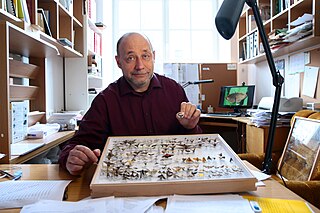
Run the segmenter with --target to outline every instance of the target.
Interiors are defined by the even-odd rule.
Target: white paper
[[[299,97],[300,89],[300,75],[298,72],[297,74],[287,75],[286,74],[285,85],[285,93],[287,98],[298,97]]]
[[[27,143],[17,142],[19,143],[11,144],[10,148],[11,150],[11,155],[16,156],[24,155],[43,146],[46,144],[42,142],[40,143]]]
[[[102,213],[111,212],[113,211],[109,211],[114,205],[114,201],[113,197],[104,197],[106,198],[102,198],[86,200],[77,202],[58,201],[50,200],[42,200],[34,204],[24,206],[21,211],[21,213],[38,213],[53,212],[76,213]]]
[[[312,21],[313,20],[313,16],[314,15],[310,14],[304,13],[306,14],[302,14],[304,15],[298,18],[289,24],[292,26],[297,26],[309,21]]]
[[[71,181],[62,180],[52,181],[36,181],[22,180],[20,181],[8,181],[0,182],[0,209],[7,208],[17,208],[22,207],[25,205],[31,204],[43,199],[58,200],[62,200],[65,188]]]
[[[271,175],[268,175],[262,172],[253,170],[250,170],[251,172],[257,179],[259,181],[265,180],[271,178]]]
[[[215,212],[220,213],[252,213],[253,211],[250,205],[248,200],[243,198],[238,195],[229,194],[225,195],[211,195],[203,196],[199,195],[199,196],[194,195],[192,196],[174,195],[169,197],[165,213],[183,213],[187,212],[198,213],[211,213]]]
[[[112,212],[117,213],[137,213],[146,212],[149,208],[151,212],[150,206],[151,208],[155,203],[157,201],[160,199],[167,198],[165,197],[129,197],[125,198],[115,198],[113,210]]]
[[[69,124],[71,119],[75,118],[78,114],[74,113],[69,113],[69,112],[67,113],[53,113],[52,116],[49,117],[47,123],[52,123],[65,124]]]
[[[199,104],[199,94],[200,92],[199,85],[190,85],[185,88],[185,91],[189,101],[194,104],[197,105]],[[186,64],[186,71],[185,76],[186,82],[191,81],[191,82],[198,81],[199,79],[198,64]]]
[[[289,70],[289,74],[293,74],[297,73],[304,72],[305,60],[305,55],[302,51],[302,53],[298,53],[294,55],[290,56],[289,61],[290,59]]]
[[[0,153],[0,159],[4,158],[6,155],[2,153]]]
[[[316,67],[306,66],[305,69],[303,83],[303,87],[302,94],[310,97],[313,98],[315,97],[316,88],[318,76],[319,67]]]
[[[159,208],[154,206],[155,202],[161,199],[167,197],[135,197],[125,198],[104,197],[106,198],[87,199],[76,202],[61,201],[43,200],[31,205],[24,206],[21,211],[21,213],[49,213],[53,212],[76,213],[88,213],[86,212],[95,213],[106,213],[104,212],[113,213],[140,213],[144,212],[153,213],[158,213],[163,212],[163,208]]]

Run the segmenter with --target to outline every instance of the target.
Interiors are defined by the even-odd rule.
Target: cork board
[[[219,106],[220,90],[222,86],[228,86],[237,85],[237,67],[235,64],[219,63],[209,63],[205,64],[199,64],[199,76],[201,80],[209,79],[213,79],[215,83],[207,84],[200,84],[200,90],[201,96],[203,96],[206,98],[202,102],[202,109],[206,112],[210,104],[213,107],[214,111],[230,111],[230,109],[220,108]]]

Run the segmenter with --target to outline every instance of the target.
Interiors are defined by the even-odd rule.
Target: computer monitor
[[[220,92],[219,107],[226,108],[233,108],[235,112],[241,112],[241,108],[242,109],[252,108],[253,104],[255,86],[253,85],[245,85],[241,86],[222,86]]]

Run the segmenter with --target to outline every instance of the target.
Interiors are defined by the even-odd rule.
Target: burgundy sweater
[[[74,136],[65,144],[59,157],[60,166],[65,167],[69,151],[79,144],[84,145],[93,150],[97,148],[102,151],[109,136],[132,136],[157,135],[198,134],[202,132],[198,125],[193,129],[186,129],[180,124],[176,118],[176,113],[180,111],[180,106],[181,102],[188,102],[184,89],[178,83],[171,79],[158,74],[154,74],[149,87],[147,91],[143,93],[136,93],[123,77],[119,78],[116,82],[112,83],[104,90],[96,96],[90,108],[84,116],[80,124],[79,129]]]

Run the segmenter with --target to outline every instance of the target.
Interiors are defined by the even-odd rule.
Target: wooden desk
[[[245,149],[244,150],[243,143],[243,131],[245,131],[245,125],[242,124],[244,123],[238,122],[239,117],[226,117],[210,116],[203,114],[202,114],[199,121],[199,125],[203,131],[204,134],[210,134],[215,133],[220,135],[236,153],[243,153]]]
[[[265,153],[267,143],[269,127],[257,127],[253,125],[250,121],[249,117],[221,117],[209,116],[202,114],[200,118],[199,124],[202,129],[204,134],[217,133],[221,135],[224,139],[236,153],[253,153],[260,154]],[[281,153],[285,145],[290,129],[290,127],[277,127],[275,133],[274,141],[273,152],[277,152]]]
[[[64,170],[60,169],[57,164],[34,164],[30,165],[26,164],[21,164],[23,171],[22,180],[74,180],[68,185],[67,194],[68,196],[67,201],[78,201],[87,197],[90,196],[90,184],[95,168],[93,165],[88,171],[84,172],[82,176],[76,177],[69,174]],[[240,193],[242,195],[250,195],[260,197],[273,198],[284,199],[303,200],[303,199],[291,191],[286,188],[275,180],[270,179],[263,182],[267,185],[264,187],[258,187],[257,191]],[[19,212],[21,209],[9,209],[7,210],[0,210],[0,212]],[[320,212],[320,210],[310,204],[311,208],[316,212]],[[167,203],[163,202],[158,205],[165,206]],[[248,162],[244,162],[250,167],[253,168]],[[0,163],[0,168],[6,165]],[[1,182],[6,179],[0,179]],[[10,164],[11,167],[15,165]]]
[[[47,151],[54,147],[55,147],[68,140],[74,135],[75,131],[63,131],[61,132],[55,133],[46,137],[43,139],[28,139],[21,142],[22,143],[45,143],[45,145],[24,155],[18,156],[11,156],[10,160],[9,160],[11,164],[18,164],[23,163]],[[9,162],[1,161],[0,159],[0,163],[7,163]]]

